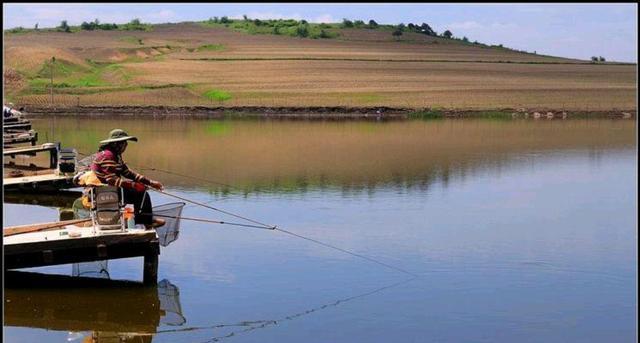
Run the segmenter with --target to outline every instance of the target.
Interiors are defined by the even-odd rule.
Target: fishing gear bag
[[[121,211],[123,206],[121,193],[122,191],[120,188],[111,186],[100,186],[96,187],[91,187],[90,194],[91,196],[92,212],[94,216],[94,221],[100,230],[124,230],[124,224]]]

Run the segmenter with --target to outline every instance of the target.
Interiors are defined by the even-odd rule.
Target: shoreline
[[[541,108],[532,108],[472,109],[412,108],[378,107],[346,107],[342,106],[322,107],[274,107],[252,106],[220,107],[194,106],[177,107],[165,106],[81,106],[77,107],[53,108],[49,107],[27,107],[23,113],[34,117],[57,116],[99,117],[104,116],[121,116],[126,117],[141,116],[185,118],[216,119],[250,118],[259,119],[312,120],[396,120],[419,119],[472,118],[505,119],[513,118],[530,119],[560,119],[583,118],[636,119],[637,109],[581,110],[572,110]]]

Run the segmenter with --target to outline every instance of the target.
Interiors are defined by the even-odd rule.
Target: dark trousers
[[[124,204],[134,204],[135,224],[152,224],[152,205],[151,200],[149,195],[146,191],[142,192],[138,192],[132,189],[127,189],[123,188]]]

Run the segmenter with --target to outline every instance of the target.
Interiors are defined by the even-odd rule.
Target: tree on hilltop
[[[420,27],[421,34],[422,33],[431,36],[437,36],[437,34],[428,24],[423,22]]]
[[[60,31],[66,32],[70,32],[70,27],[68,25],[67,20],[62,20],[60,25],[57,29]]]
[[[368,22],[368,27],[373,29],[378,27],[378,23],[374,20],[373,19]]]
[[[450,39],[451,39],[453,35],[451,31],[450,30],[446,30],[443,34],[443,37]]]
[[[400,28],[396,28],[392,33],[392,37],[393,36],[397,39],[399,39],[402,35],[403,33],[401,29]]]

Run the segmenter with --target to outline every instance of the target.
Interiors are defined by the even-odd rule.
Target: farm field
[[[74,106],[164,105],[169,106],[381,106],[415,108],[432,107],[462,109],[535,108],[608,110],[609,109],[636,109],[636,65],[594,64],[584,61],[524,53],[502,48],[471,44],[409,32],[397,40],[384,30],[342,29],[338,38],[330,39],[299,38],[266,34],[248,34],[221,27],[209,27],[194,23],[156,25],[152,31],[105,31],[5,33],[4,60],[5,97],[15,103],[38,106],[51,106],[50,84],[52,72],[54,88],[53,105],[57,107]]]

